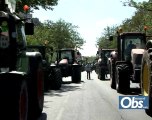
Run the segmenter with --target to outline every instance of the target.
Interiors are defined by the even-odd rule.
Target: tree
[[[107,26],[108,27],[104,28],[104,32],[103,32],[101,37],[97,39],[96,46],[98,46],[100,48],[115,48],[116,47],[116,43],[115,40],[111,42],[110,40],[109,42],[109,37],[110,35],[115,36],[115,34],[117,30],[117,26],[116,25],[111,27]]]
[[[16,10],[17,14],[19,12],[25,12],[23,10],[23,6],[26,5],[28,5],[29,6],[31,11],[33,10],[31,9],[39,9],[40,5],[43,9],[48,10],[46,9],[53,10],[53,6],[56,6],[58,4],[58,0],[17,0],[17,5]]]
[[[152,11],[152,0],[150,0],[147,2],[145,1],[141,2],[137,2],[133,0],[125,0],[124,2],[123,0],[123,5],[126,6],[134,7],[135,8],[139,10],[150,11]]]
[[[136,8],[137,10],[135,14],[131,19],[132,24],[129,26],[135,31],[144,32],[144,26],[147,26],[148,30],[147,31],[148,34],[151,34],[152,30],[151,27],[152,29],[152,15],[151,17],[152,11],[152,0],[147,1],[149,2],[142,1],[144,2],[136,2],[133,0],[125,0],[123,3],[124,6],[128,6]]]
[[[152,0],[150,0],[147,2],[143,1],[145,2],[136,2],[133,0],[125,0],[124,2],[123,0],[123,5],[126,6],[128,6],[136,8],[136,12],[135,13],[131,18],[126,18],[128,19],[123,20],[121,25],[114,27],[117,28],[121,27],[124,33],[125,32],[145,32],[144,27],[146,26],[148,28],[146,32],[146,33],[148,33],[146,34],[151,36],[152,30],[152,15],[151,17],[152,11]],[[112,27],[108,27],[103,30],[105,30],[103,35],[99,38],[98,37],[97,44],[98,46],[102,48],[104,48],[108,46],[108,48],[114,48],[116,45],[116,40],[112,41],[111,44],[108,44],[106,40],[106,36],[107,36],[109,32],[109,28],[111,29]],[[150,39],[152,38],[147,38]]]
[[[54,23],[50,21],[49,20],[44,23],[45,26],[49,28],[47,29],[50,29],[50,34],[52,35],[50,39],[51,39],[54,44],[56,44],[57,49],[66,48],[64,47],[73,48],[81,48],[81,46],[86,42],[81,37],[77,30],[78,26],[72,25],[72,23],[65,22],[65,21],[61,19],[59,20],[55,23]]]
[[[73,25],[70,23],[64,21],[64,20],[61,19],[56,22],[55,22],[48,20],[44,23],[42,23],[36,26],[35,27],[34,35],[30,36],[27,36],[28,42],[28,44],[33,44],[46,45],[51,47],[51,45],[54,49],[69,48],[81,48],[81,47],[85,42],[78,32],[77,31],[78,26]]]

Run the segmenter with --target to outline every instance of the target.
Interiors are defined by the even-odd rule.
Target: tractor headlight
[[[9,16],[8,13],[4,12],[5,11],[0,11],[0,17],[6,17],[7,18]]]
[[[9,68],[0,68],[0,71],[3,72],[9,72]]]
[[[138,64],[134,64],[135,69],[140,69],[141,67],[142,66]]]

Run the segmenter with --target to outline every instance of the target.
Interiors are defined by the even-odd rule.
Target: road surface
[[[43,113],[40,120],[151,120],[152,118],[145,113],[145,110],[140,110],[138,109],[134,110],[132,109],[126,110],[119,109],[119,101],[118,96],[123,95],[118,93],[114,90],[110,88],[110,81],[108,80],[100,81],[102,80],[97,79],[97,74],[93,71],[91,75],[92,80],[87,80],[86,78],[86,74],[84,71],[82,74],[82,82],[79,84],[71,83],[70,77],[66,78],[63,79],[64,83],[62,86],[61,90],[53,91],[55,90],[50,90],[49,92],[45,93],[45,97],[44,108]],[[132,93],[129,95],[137,95],[138,93],[138,89],[133,89]],[[133,85],[133,87],[138,87],[138,85]]]

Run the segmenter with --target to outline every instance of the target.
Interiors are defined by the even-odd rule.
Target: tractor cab
[[[122,60],[129,61],[133,60],[132,59],[132,54],[136,54],[132,52],[137,50],[132,50],[135,49],[143,49],[145,48],[146,40],[146,35],[143,33],[124,33],[118,36],[118,40],[117,43],[118,41],[118,46],[119,50],[117,51],[121,54],[117,54],[121,56],[118,57]]]
[[[0,68],[4,70],[5,69],[7,69],[7,71],[15,70],[17,58],[18,53],[22,50],[25,49],[26,45],[26,35],[30,35],[34,33],[30,33],[32,29],[32,31],[34,31],[34,27],[33,23],[27,23],[26,24],[25,19],[21,19],[20,17],[16,15],[11,13],[12,12],[13,12],[13,5],[8,4],[7,6],[3,0],[1,3],[0,1],[0,6],[4,6],[0,8],[0,59]]]
[[[123,32],[125,33],[118,34],[117,38],[117,42],[118,60],[125,61],[131,61],[132,59],[132,54],[137,54],[133,52],[134,50],[133,49],[144,49],[145,47],[146,41],[146,37],[145,33],[129,32]],[[136,50],[135,51],[137,52]]]
[[[61,68],[62,77],[66,77],[71,76],[72,80],[72,82],[80,82],[81,80],[81,63],[80,65],[79,61],[81,57],[81,53],[76,50],[75,50],[71,48],[63,48],[65,49],[61,49],[57,50],[57,60],[56,65],[59,66],[60,70]]]
[[[67,64],[73,64],[75,59],[75,51],[71,49],[60,49],[62,50],[58,50],[57,53],[58,61],[59,63],[63,63],[63,61],[66,61]]]
[[[66,61],[67,59],[67,63],[70,64],[74,64],[76,62],[77,63],[81,62],[82,58],[81,53],[80,52],[73,49],[67,48],[63,49],[57,50],[57,59],[58,63],[64,63],[60,61]]]

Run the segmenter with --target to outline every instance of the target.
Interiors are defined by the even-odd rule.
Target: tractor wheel
[[[123,88],[123,86],[121,82],[120,81],[121,78],[122,80],[121,75],[121,70],[122,72],[121,68],[117,67],[116,68],[115,76],[116,82],[116,88],[117,92],[121,92],[121,91]]]
[[[110,72],[110,85],[112,89],[116,89],[116,85],[115,76],[115,65],[111,63],[110,67],[111,65],[110,69],[111,67]]]
[[[19,77],[11,75],[10,77],[9,73],[5,78],[0,78],[1,83],[0,88],[0,93],[1,97],[0,101],[1,111],[0,116],[6,120],[27,120],[28,110],[28,96],[27,85],[25,81],[24,79],[23,81],[23,77],[17,76]],[[6,78],[8,79],[5,79]]]
[[[152,86],[151,73],[152,69],[151,71],[152,68],[151,63],[152,61],[148,58],[151,58],[148,52],[145,52],[145,54],[143,56],[141,71],[141,83],[140,81],[141,88],[141,92],[143,96],[149,96],[149,109],[145,109],[146,113],[151,116],[152,116]]]
[[[100,72],[100,80],[105,80],[106,70],[101,68],[99,69],[101,69]]]
[[[130,76],[128,68],[129,70],[129,66],[126,64],[122,64],[124,65],[117,65],[116,68],[115,76],[116,82],[116,88],[117,92],[121,93],[125,93],[129,91],[128,90],[130,89]]]
[[[78,65],[73,65],[72,68],[72,76],[71,76],[73,84],[74,83],[80,83],[81,81],[81,67]]]
[[[51,89],[54,90],[59,90],[61,88],[62,84],[62,76],[60,68],[55,67],[54,69],[53,67],[51,74],[49,75],[49,79],[50,83],[49,81]]]
[[[98,79],[100,79],[100,76],[97,74]]]
[[[50,88],[49,77],[48,79],[49,74],[48,70],[45,69],[44,72],[44,92],[48,92],[48,91]]]
[[[29,70],[28,77],[29,75],[28,83],[28,87],[29,99],[28,114],[29,112],[28,116],[28,119],[35,119],[42,113],[44,101],[44,74],[42,66],[42,60],[40,56],[38,57],[39,56],[34,56],[29,58]]]
[[[152,79],[149,84],[150,84],[149,89],[149,109],[145,109],[146,113],[150,116],[152,117]]]

